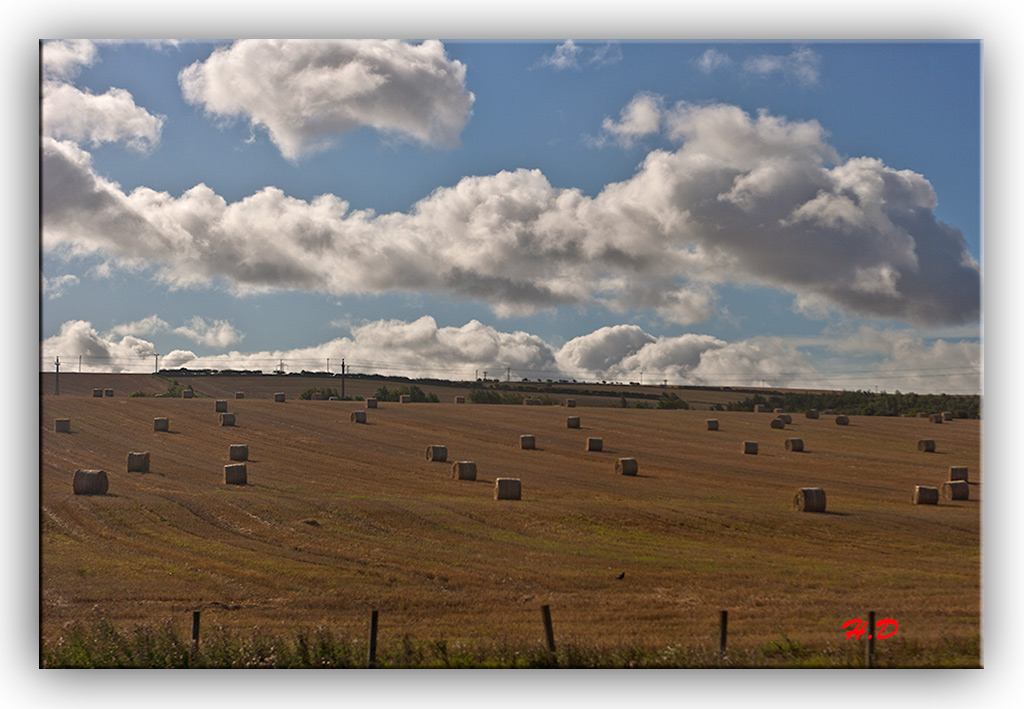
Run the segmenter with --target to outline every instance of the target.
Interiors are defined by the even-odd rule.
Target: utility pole
[[[330,375],[330,357],[326,358],[327,368],[326,372],[327,370],[328,375]]]
[[[510,381],[510,367],[508,367],[507,370],[507,375],[506,382],[509,383]]]
[[[60,367],[59,356],[57,356],[55,362],[56,371],[55,380],[55,395],[59,395],[59,369]]]
[[[82,369],[82,355],[78,355],[78,372],[81,373]]]
[[[158,360],[160,355],[158,353],[154,353],[155,362],[154,367],[154,374],[158,373],[159,369]]]
[[[342,358],[341,371],[341,398],[344,399],[345,395],[345,360],[346,359]]]

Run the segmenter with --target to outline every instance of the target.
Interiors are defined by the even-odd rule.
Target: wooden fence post
[[[545,632],[547,645],[550,652],[555,654],[555,647],[552,622],[551,620],[550,609],[548,605],[543,605],[541,609]]]
[[[199,647],[200,610],[193,611],[192,624],[192,629],[191,660],[194,662],[197,656]]]
[[[728,614],[727,610],[720,610],[719,629],[719,650],[722,657],[726,656],[727,648],[727,636]]]
[[[865,662],[868,669],[873,668],[874,664],[873,659],[874,651],[875,611],[869,611],[868,616],[868,633],[866,637],[865,654]]]
[[[376,650],[377,640],[378,618],[378,610],[372,610],[371,613],[369,639],[368,659],[367,664],[368,668],[374,668],[376,665]]]

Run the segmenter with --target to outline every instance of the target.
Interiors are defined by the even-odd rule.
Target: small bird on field
[[[625,572],[623,572],[616,576],[616,579],[621,580],[625,577]]]

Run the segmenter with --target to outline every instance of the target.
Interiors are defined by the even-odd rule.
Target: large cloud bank
[[[342,358],[352,372],[467,380],[485,375],[491,379],[574,379],[580,381],[612,381],[717,386],[763,386],[834,389],[880,389],[925,392],[976,393],[980,392],[981,351],[979,342],[928,340],[915,331],[864,329],[841,337],[792,340],[780,337],[759,337],[733,342],[691,332],[677,337],[657,337],[632,324],[605,327],[553,347],[537,336],[523,331],[503,332],[474,320],[460,327],[439,327],[433,318],[425,316],[415,321],[379,320],[351,328],[351,335],[310,347],[247,353],[235,351],[205,357],[180,348],[159,356],[162,368],[274,370],[283,363],[286,372],[326,370],[329,359],[333,373],[339,371]],[[58,334],[42,342],[43,365],[47,369],[58,355],[68,362],[83,354],[83,371],[153,372],[156,347],[142,335],[170,332],[189,335],[198,342],[217,345],[216,336],[230,331],[232,341],[242,336],[221,320],[209,325],[197,317],[186,326],[173,328],[156,315],[100,333],[87,321],[66,321]]]
[[[395,40],[243,40],[214,52],[207,60],[195,63],[180,72],[179,81],[185,98],[215,116],[247,118],[252,126],[265,128],[284,156],[291,160],[332,146],[341,134],[366,125],[387,134],[408,137],[426,145],[453,146],[468,120],[474,98],[465,88],[465,65],[447,58],[442,43],[430,40],[417,45]]]
[[[456,185],[437,189],[406,213],[377,214],[353,209],[342,198],[329,193],[308,201],[291,197],[271,186],[231,204],[202,183],[178,196],[141,187],[128,193],[94,172],[89,154],[71,140],[43,138],[43,244],[46,251],[64,255],[97,253],[122,266],[155,267],[156,276],[174,288],[225,281],[236,292],[294,288],[340,294],[404,291],[443,294],[488,303],[498,315],[522,314],[565,304],[602,305],[616,312],[652,308],[668,321],[689,325],[707,319],[715,307],[715,284],[727,282],[755,284],[788,290],[807,313],[833,309],[925,325],[976,321],[980,312],[980,270],[959,231],[935,219],[936,195],[926,178],[867,156],[840,160],[815,121],[796,122],[762,112],[753,116],[734,106],[678,104],[659,115],[657,101],[635,102],[619,124],[620,137],[646,132],[657,121],[679,148],[649,152],[634,175],[589,198],[577,190],[554,188],[540,171],[526,169],[461,179]]]

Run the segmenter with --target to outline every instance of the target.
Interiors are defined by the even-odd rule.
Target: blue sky
[[[451,41],[437,42],[56,42],[44,45],[42,203],[42,367],[55,358],[96,369],[151,371],[157,353],[163,366],[320,369],[343,358],[357,371],[470,378],[483,371],[510,377],[961,392],[980,391],[981,183],[981,44],[977,42],[823,42]]]

